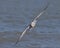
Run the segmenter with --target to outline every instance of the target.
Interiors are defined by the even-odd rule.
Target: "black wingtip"
[[[18,36],[17,40],[14,45],[17,45],[19,41],[19,37],[21,36]]]
[[[49,1],[46,6],[43,10],[43,11],[47,9],[50,4]]]

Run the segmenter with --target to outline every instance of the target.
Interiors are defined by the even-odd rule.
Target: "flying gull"
[[[21,35],[19,35],[19,36],[15,44],[15,45],[21,40],[25,33],[35,27],[37,20],[46,10],[48,8],[48,4],[42,11],[41,13],[40,11],[40,14],[34,18],[34,20],[30,23],[32,24],[28,25],[28,27],[23,31]]]

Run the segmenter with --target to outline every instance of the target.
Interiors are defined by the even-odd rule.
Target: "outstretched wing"
[[[35,17],[33,21],[36,20],[45,12],[49,5],[49,2],[44,9],[43,9],[41,13],[40,11],[40,14],[36,17]]]
[[[19,36],[15,44],[16,44],[20,41],[18,40],[22,40],[21,39],[27,31],[28,29],[29,31],[29,26],[22,32],[21,36]]]

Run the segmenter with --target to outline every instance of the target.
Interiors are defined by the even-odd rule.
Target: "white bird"
[[[28,27],[22,32],[21,36],[19,36],[16,43],[14,44],[16,44],[20,41],[18,40],[22,40],[21,39],[27,31],[28,29],[28,31],[35,27],[37,20],[45,11],[48,7],[48,4],[39,15],[35,18],[34,19]]]

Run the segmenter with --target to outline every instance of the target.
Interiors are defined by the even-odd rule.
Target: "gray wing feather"
[[[28,29],[29,31],[29,26],[22,32],[21,36],[19,36],[15,44],[16,44],[20,41],[18,40],[22,40],[21,39],[27,31]]]
[[[38,19],[46,10],[48,7],[50,3],[48,3],[44,9],[43,9],[41,13],[40,11],[40,13],[33,21]]]

